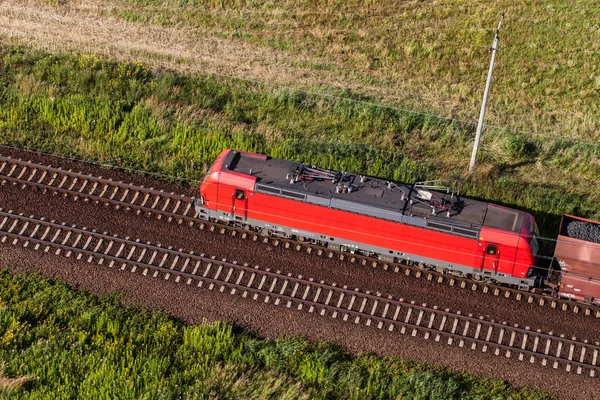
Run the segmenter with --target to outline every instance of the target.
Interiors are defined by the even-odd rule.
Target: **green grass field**
[[[14,276],[0,269],[0,361],[0,399],[82,398],[91,399],[236,399],[409,399],[413,400],[490,399],[552,399],[550,395],[527,389],[517,390],[498,380],[482,379],[466,374],[459,374],[440,368],[423,366],[391,358],[381,358],[370,355],[352,356],[334,344],[313,343],[302,339],[262,340],[224,323],[184,324],[159,313],[122,306],[118,294],[98,298],[70,288],[64,284],[36,276]]]

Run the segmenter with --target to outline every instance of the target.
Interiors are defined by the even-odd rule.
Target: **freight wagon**
[[[554,259],[559,266],[559,272],[553,274],[558,282],[557,289],[558,296],[588,303],[600,305],[600,223],[574,216],[565,214],[562,219],[554,255]]]

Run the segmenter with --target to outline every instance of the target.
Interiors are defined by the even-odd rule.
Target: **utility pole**
[[[500,20],[495,35],[491,49],[492,55],[485,88],[476,133],[469,169],[470,172],[474,170],[482,131],[486,108],[492,77],[498,44],[500,28],[504,17],[504,12],[502,11]]]

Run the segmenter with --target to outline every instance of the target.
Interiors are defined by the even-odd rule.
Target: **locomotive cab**
[[[233,170],[240,161],[242,155],[251,159],[258,164],[265,161],[267,156],[230,150],[224,150],[217,158],[207,172],[200,185],[200,196],[196,203],[195,207],[201,219],[216,219],[227,222],[234,221],[238,223],[246,223],[248,216],[248,207],[253,195],[256,178],[250,174],[244,174]]]

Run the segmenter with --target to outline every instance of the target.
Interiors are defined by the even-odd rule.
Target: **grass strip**
[[[516,389],[501,380],[486,379],[463,373],[456,373],[440,367],[426,366],[389,357],[378,357],[372,354],[354,356],[336,345],[310,342],[302,338],[267,340],[260,339],[229,324],[219,323],[185,324],[160,313],[138,308],[122,306],[120,294],[99,297],[75,290],[62,283],[35,275],[13,275],[2,269],[0,273],[0,359],[4,363],[3,374],[7,377],[27,376],[31,379],[9,388],[0,386],[0,398],[22,399],[45,398],[111,398],[128,399],[151,398],[358,399],[547,399],[553,396],[526,388]]]

